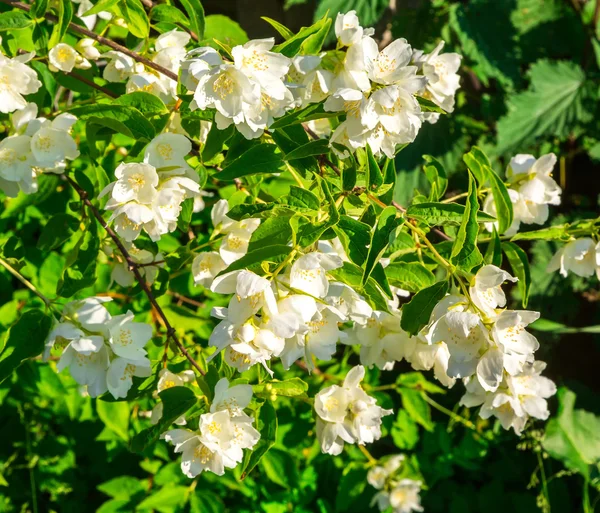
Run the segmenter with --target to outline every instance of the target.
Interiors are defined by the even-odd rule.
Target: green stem
[[[305,186],[297,172],[296,172],[290,164],[286,161],[285,162],[286,166],[289,172],[292,176],[300,188],[304,189],[306,187]]]
[[[20,273],[4,260],[0,258],[0,265],[2,266],[11,274],[16,278],[36,295],[43,301],[48,309],[55,310],[51,300],[45,296],[30,282],[24,277]]]
[[[452,411],[438,403],[430,397],[427,394],[423,393],[423,398],[433,407],[439,411],[447,415],[455,421],[462,424],[466,427],[475,431],[477,431],[476,426],[470,421],[464,418]]]
[[[25,431],[25,443],[27,456],[30,481],[30,489],[32,504],[32,513],[38,513],[37,492],[37,488],[34,469],[33,458],[29,428],[26,421],[24,411],[19,406],[19,413],[21,422]]]
[[[540,470],[542,485],[543,493],[545,497],[546,503],[548,507],[547,513],[551,513],[550,499],[548,489],[547,482],[544,465],[541,451],[537,452],[538,463]]]

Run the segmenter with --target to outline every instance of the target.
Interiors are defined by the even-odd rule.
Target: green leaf
[[[167,485],[155,491],[138,504],[135,509],[141,511],[157,511],[160,513],[172,513],[175,511],[181,511],[186,501],[189,491],[189,487],[170,483]]]
[[[362,279],[364,272],[362,268],[355,264],[350,262],[344,262],[342,267],[328,272],[335,280],[346,284],[351,287],[360,294],[363,294],[374,309],[384,311],[388,311],[387,302],[379,287],[373,278],[369,278],[366,284],[362,287]]]
[[[276,144],[262,143],[251,148],[225,167],[225,168],[214,176],[220,180],[232,180],[244,176],[260,173],[275,173],[280,171],[280,167],[283,163],[282,155]]]
[[[446,172],[442,164],[435,158],[429,155],[422,155],[426,163],[423,168],[423,169],[428,180],[431,185],[431,189],[430,200],[436,201],[443,197],[444,193],[446,192],[448,181]]]
[[[323,234],[326,230],[334,226],[338,223],[340,216],[330,191],[328,183],[324,180],[320,180],[320,184],[326,200],[329,205],[328,214],[328,218],[325,220],[320,222],[304,224],[299,231],[297,239],[297,244],[301,247],[307,247],[315,243]]]
[[[397,209],[391,206],[384,209],[378,218],[377,223],[373,230],[372,238],[364,268],[364,272],[362,280],[363,286],[367,281],[375,266],[379,261],[383,255],[390,241],[390,237],[395,230],[404,220],[397,216]]]
[[[385,268],[385,273],[390,283],[395,286],[410,292],[416,292],[432,285],[436,281],[433,273],[422,264],[418,262],[393,262]]]
[[[367,145],[367,187],[368,191],[376,191],[383,183],[383,176],[380,168],[377,162],[374,157],[371,149],[369,145]]]
[[[326,139],[317,139],[319,140],[314,140],[302,145],[290,152],[285,155],[285,160],[291,160],[303,158],[310,156],[326,154],[329,150],[329,141]]]
[[[518,279],[518,285],[522,300],[523,307],[527,306],[531,285],[531,276],[529,263],[526,252],[516,244],[511,242],[502,242],[502,248],[509,261],[514,274]]]
[[[497,122],[498,141],[497,153],[508,153],[530,145],[540,138],[549,136],[566,137],[575,127],[592,119],[593,114],[586,102],[593,100],[593,84],[586,82],[585,72],[577,64],[567,61],[558,61],[540,60],[533,65],[528,74],[531,81],[528,91],[508,96],[508,113]]]
[[[0,383],[9,377],[15,369],[19,367],[24,360],[34,357],[42,353],[46,339],[50,331],[52,324],[52,318],[40,310],[35,309],[24,312],[15,324],[9,330],[4,347],[0,355]]]
[[[473,175],[469,172],[469,188],[465,208],[465,215],[459,229],[452,247],[451,258],[451,262],[467,272],[482,261],[482,256],[477,246],[477,240],[479,229],[477,216],[479,207],[477,196],[477,188]]]
[[[294,33],[286,27],[277,21],[271,18],[265,16],[261,16],[261,19],[265,21],[271,25],[285,40],[287,40],[294,36]]]
[[[291,215],[283,216],[271,217],[262,222],[256,230],[252,234],[248,248],[249,253],[255,250],[275,245],[286,245],[292,239],[292,229],[290,225]]]
[[[70,113],[76,116],[82,121],[88,121],[88,125],[96,124],[107,127],[115,131],[123,134],[136,140],[145,140],[149,141],[155,137],[155,131],[153,125],[140,111],[133,107],[125,105],[110,104],[94,104],[92,105],[75,107],[69,110]]]
[[[454,4],[450,6],[449,26],[457,35],[461,51],[470,62],[476,75],[486,87],[493,78],[505,87],[511,87],[514,81],[519,79],[519,62],[517,58],[518,52],[513,34],[510,29],[511,25],[509,17],[511,10],[501,3],[484,0],[473,0],[467,4]]]
[[[415,447],[419,439],[419,430],[417,425],[415,422],[405,409],[399,409],[397,416],[390,433],[396,447],[402,450],[410,450]]]
[[[31,13],[35,18],[39,18],[43,17],[46,13],[49,6],[49,0],[34,0],[31,9]]]
[[[269,480],[287,489],[294,488],[297,486],[298,478],[298,471],[295,462],[290,453],[282,450],[273,448],[264,455],[260,462],[261,469],[263,470]]]
[[[442,114],[446,114],[446,111],[445,111],[431,100],[421,97],[417,96],[416,98],[420,106],[422,112],[432,112]]]
[[[305,396],[309,385],[299,378],[295,377],[284,381],[272,380],[257,385],[253,385],[253,394],[258,397],[268,398],[272,395],[291,397]]]
[[[274,47],[273,51],[284,55],[291,58],[300,52],[302,45],[308,37],[319,32],[327,23],[327,19],[323,18],[309,27],[304,27],[295,35],[279,45]]]
[[[205,19],[205,14],[204,9],[200,0],[180,0],[181,5],[183,6],[189,17],[192,31],[196,34],[199,41],[209,36],[205,34],[206,26],[208,19]],[[211,21],[211,25],[216,22]]]
[[[197,489],[195,494],[192,495],[190,499],[190,513],[225,513],[225,507],[219,496],[205,489]]]
[[[95,224],[91,224],[88,230],[82,232],[76,244],[67,256],[63,270],[57,286],[57,294],[63,297],[70,297],[80,290],[93,285],[96,281],[96,265],[99,249],[100,242]]]
[[[559,225],[534,231],[517,233],[516,235],[511,238],[511,241],[524,240],[548,240],[546,241],[555,240],[568,241],[570,237],[568,233],[568,225]]]
[[[177,226],[181,231],[186,232],[189,230],[189,224],[190,224],[193,212],[194,198],[187,198],[182,202],[181,207],[181,211],[177,219]]]
[[[204,38],[207,40],[211,40],[216,39],[232,47],[246,43],[248,41],[248,37],[246,33],[238,23],[223,15],[210,15],[205,17],[205,29]]]
[[[117,5],[121,0],[98,0],[94,6],[87,11],[82,14],[85,16],[90,16],[88,15],[98,14],[104,11],[113,12],[113,7]]]
[[[120,476],[105,482],[97,486],[97,489],[107,495],[115,499],[123,500],[127,500],[134,495],[145,490],[139,479],[129,476]]]
[[[203,162],[207,162],[211,160],[222,151],[224,144],[232,137],[235,132],[235,126],[232,125],[223,130],[219,130],[216,123],[213,123],[210,129],[205,143],[202,150],[201,156]]]
[[[54,26],[51,36],[49,40],[48,47],[50,49],[60,43],[67,31],[70,22],[73,16],[73,2],[70,0],[58,0],[58,20]]]
[[[130,32],[136,37],[141,39],[145,39],[149,37],[150,24],[143,5],[140,0],[120,0],[119,5],[120,12],[127,23],[127,26]]]
[[[548,423],[542,444],[545,450],[553,457],[562,461],[566,467],[583,475],[586,481],[590,480],[591,472],[597,472],[597,466],[600,461],[600,417],[581,409],[575,410],[574,406],[576,397],[574,393],[562,386],[558,391],[559,409],[556,417],[551,419]]]
[[[309,190],[294,186],[290,186],[290,190],[289,194],[287,198],[287,203],[292,206],[315,210],[319,210],[320,206],[320,201],[318,197],[313,193]]]
[[[127,443],[129,440],[129,435],[128,431],[129,427],[129,418],[130,414],[129,405],[126,401],[112,402],[107,402],[97,398],[96,403],[96,407],[98,415],[107,428],[116,434]]]
[[[280,263],[291,252],[292,248],[286,245],[276,244],[277,245],[263,246],[250,251],[241,258],[234,262],[226,269],[219,274],[224,274],[236,270],[246,268],[251,271],[260,273],[262,268],[261,265],[264,262],[269,262]]]
[[[479,185],[481,186],[486,182],[488,177],[487,175],[489,170],[491,170],[491,164],[488,158],[482,150],[476,146],[473,146],[469,152],[463,156],[463,160],[476,179]]]
[[[421,372],[407,372],[399,375],[396,381],[396,384],[401,387],[423,391],[434,394],[443,394],[447,392],[444,389],[427,380]]]
[[[141,452],[159,439],[160,435],[169,429],[173,422],[183,415],[197,403],[197,398],[192,390],[183,386],[175,386],[159,392],[159,396],[163,404],[163,411],[162,416],[157,424],[143,430],[132,438],[130,446],[133,452]],[[113,403],[116,404],[124,404],[122,403]]]
[[[332,19],[327,19],[322,25],[317,32],[311,35],[302,42],[300,50],[300,54],[305,55],[318,55],[320,52],[328,37],[332,23]]]
[[[270,400],[266,402],[261,406],[257,416],[257,427],[261,436],[259,440],[252,451],[245,451],[244,458],[241,470],[243,479],[252,471],[263,457],[275,443],[277,436],[277,414]]]
[[[506,186],[493,169],[489,168],[487,170],[487,175],[489,178],[493,197],[496,209],[496,213],[498,220],[498,231],[502,234],[512,226],[514,216],[512,203]]]
[[[33,21],[29,15],[22,11],[11,11],[0,13],[0,31],[14,30],[26,28],[31,25]]]
[[[313,120],[337,117],[338,113],[334,112],[326,112],[323,108],[323,102],[311,104],[304,108],[299,110],[293,110],[275,121],[270,128],[273,130],[303,123]]]
[[[433,203],[425,202],[413,205],[407,209],[406,215],[423,222],[430,226],[447,225],[460,225],[465,217],[465,206],[457,203]],[[478,211],[476,219],[478,223],[493,222],[496,218],[482,211]]]
[[[428,431],[432,432],[434,429],[434,425],[431,419],[431,413],[429,405],[423,397],[424,392],[415,389],[402,387],[398,389],[398,391],[402,398],[403,407],[414,421],[423,426]]]
[[[449,285],[447,281],[440,281],[416,293],[409,303],[405,304],[402,308],[402,312],[401,325],[402,329],[412,335],[416,335],[429,321],[432,312],[437,303],[444,297],[448,290]]]
[[[56,248],[60,246],[71,237],[71,236],[77,229],[79,227],[80,221],[75,217],[65,213],[60,213],[55,215],[46,223],[38,240],[37,244],[37,248],[45,252]]]
[[[502,262],[502,251],[501,242],[496,229],[494,228],[491,237],[491,239],[486,250],[484,257],[484,263],[494,265],[501,268]]]
[[[135,108],[142,114],[152,116],[160,114],[164,114],[168,112],[168,110],[162,100],[155,95],[144,91],[136,91],[121,96],[111,101],[115,104],[129,106]]]
[[[153,6],[150,12],[150,18],[154,21],[171,23],[183,25],[185,27],[190,27],[190,21],[186,15],[179,9],[171,5],[163,4]]]

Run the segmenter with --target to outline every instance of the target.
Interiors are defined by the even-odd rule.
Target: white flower
[[[349,135],[356,140],[357,147],[364,146],[364,139],[360,138],[365,132],[374,128],[377,124],[378,120],[373,101],[362,92],[360,90],[348,88],[339,88],[324,102],[324,110],[332,112],[346,112],[346,119],[343,124]]]
[[[77,51],[76,49],[65,43],[59,43],[51,49],[48,55],[48,58],[50,65],[49,67],[51,71],[55,71],[59,70],[64,72],[69,73],[75,68],[84,69],[89,69],[91,65],[88,60],[83,58]]]
[[[529,311],[519,311],[505,310],[498,316],[492,329],[492,336],[495,342],[502,348],[503,356],[503,366],[509,374],[514,375],[522,371],[526,363],[533,361],[533,354],[539,347],[539,343],[536,337],[527,332],[525,328],[540,317],[539,312]]]
[[[26,107],[27,103],[23,96],[36,93],[43,84],[38,80],[36,72],[25,64],[34,57],[33,53],[21,55],[10,59],[0,53],[0,112],[6,114]]]
[[[107,389],[107,370],[109,366],[109,351],[103,343],[96,352],[80,352],[75,350],[73,345],[69,344],[63,353],[57,365],[57,369],[59,372],[68,367],[71,375],[75,381],[81,385],[87,385],[90,396],[95,397],[104,393]]]
[[[561,201],[561,189],[551,176],[554,167],[557,159],[554,153],[544,155],[536,160],[533,155],[519,154],[512,158],[507,169],[507,177],[519,193],[525,204],[525,211],[521,218],[522,222],[529,224],[533,223],[544,224],[549,216],[548,205],[559,205]]]
[[[260,219],[250,218],[238,222],[234,222],[229,225],[226,230],[227,234],[223,239],[219,248],[219,253],[224,262],[228,265],[241,258],[247,253],[250,240],[252,234],[258,227],[260,223]],[[222,228],[221,232],[226,232]]]
[[[391,457],[385,461],[384,466],[376,465],[370,469],[367,475],[367,480],[371,486],[377,489],[381,489],[384,488],[385,484],[402,465],[405,459],[404,454],[400,454]]]
[[[365,45],[368,62],[368,66],[369,78],[374,82],[384,85],[395,85],[409,93],[415,93],[423,89],[427,82],[426,78],[416,75],[418,67],[409,65],[413,52],[411,47],[405,39],[401,38],[394,41],[379,52],[376,42],[370,38],[365,38]]]
[[[342,259],[337,255],[318,252],[312,252],[304,255],[297,259],[291,267],[289,278],[289,283],[291,288],[301,291],[318,298],[323,298],[328,295],[329,285],[329,281],[325,272],[341,267],[343,263]]]
[[[108,369],[106,379],[108,390],[115,399],[126,397],[129,390],[133,386],[132,376],[141,377],[149,377],[152,373],[150,361],[146,357],[138,358],[132,360],[120,357],[117,357],[112,360]]]
[[[135,361],[144,359],[147,353],[143,348],[152,336],[152,327],[144,323],[133,322],[134,315],[130,310],[125,314],[113,317],[109,322],[107,326],[109,334],[109,341],[110,347],[114,353],[118,356]]]
[[[208,252],[204,252],[197,255],[192,262],[192,274],[196,285],[201,285],[205,287],[210,287],[216,275],[225,269],[227,265],[223,260],[218,252],[212,251]]]
[[[118,180],[110,185],[112,198],[119,203],[124,203],[133,200],[146,204],[152,203],[157,193],[156,189],[159,179],[155,167],[145,163],[122,163],[115,169],[115,176]],[[107,189],[100,194],[102,196]]]
[[[421,65],[424,76],[427,80],[424,97],[430,99],[437,105],[447,112],[452,112],[454,108],[455,96],[456,92],[460,87],[460,78],[457,72],[460,66],[462,57],[458,54],[454,53],[439,54],[444,46],[444,41],[441,41],[430,54],[423,55],[422,52],[417,52],[413,57],[417,64]]]
[[[49,170],[56,168],[61,171],[65,166],[65,159],[72,160],[76,159],[79,155],[76,142],[69,133],[70,128],[77,121],[76,117],[68,113],[63,113],[58,116],[51,122],[44,121],[40,129],[35,132],[31,138],[31,150],[38,166],[46,168]],[[28,126],[28,133],[32,126],[32,122]]]
[[[166,49],[171,48],[184,48],[190,42],[191,36],[186,32],[181,31],[176,29],[170,31],[162,34],[156,38],[155,43],[155,47],[156,53]]]
[[[75,301],[66,304],[63,310],[63,319],[69,321],[76,322],[82,326],[85,330],[92,332],[101,332],[112,317],[104,305],[104,303],[112,301],[110,297],[93,297]]]
[[[360,25],[360,22],[355,10],[352,10],[346,13],[338,13],[335,23],[335,34],[341,44],[347,46],[359,42],[363,36],[363,29]]]
[[[75,49],[86,59],[95,61],[101,57],[99,50],[95,47],[96,41],[90,38],[84,38],[79,40],[75,46]]]
[[[252,396],[252,385],[237,385],[230,387],[229,381],[225,378],[221,378],[215,386],[214,393],[214,397],[209,411],[213,413],[217,411],[226,410],[233,416],[238,416],[243,414],[243,409],[247,407],[251,400]]]
[[[504,233],[504,235],[511,237],[516,234],[519,230],[521,222],[529,217],[529,214],[526,208],[524,201],[516,190],[508,188],[507,191],[513,207],[513,221],[511,225]],[[495,217],[498,215],[493,193],[489,193],[486,197],[483,204],[483,211]],[[490,222],[484,224],[486,231],[493,232],[494,226],[498,231],[499,225],[498,221]]]
[[[497,316],[496,309],[506,307],[506,297],[501,287],[505,281],[515,282],[519,280],[512,276],[507,272],[493,265],[485,265],[478,270],[470,287],[469,292],[472,300],[479,310],[492,319]]]
[[[283,80],[289,69],[292,61],[287,57],[279,53],[275,53],[270,51],[274,45],[274,38],[267,38],[265,39],[251,40],[243,45],[239,45],[233,48],[231,53],[234,59],[235,66],[248,77],[256,81],[264,92],[270,97],[276,100],[283,100],[288,92]]]
[[[363,325],[367,323],[373,314],[373,310],[369,304],[353,289],[347,285],[337,282],[331,282],[329,286],[327,294],[326,301],[344,316],[358,324]]]
[[[569,242],[559,249],[550,261],[547,267],[547,272],[552,272],[559,270],[560,274],[565,277],[571,272],[582,277],[587,277],[592,276],[595,272],[600,280],[600,242],[596,243],[592,238],[581,238]]]
[[[401,479],[389,493],[389,504],[392,508],[393,513],[409,513],[415,511],[419,512],[423,511],[423,507],[420,504],[420,491],[422,484],[421,482],[410,479]]]
[[[334,76],[332,72],[320,68],[321,61],[321,57],[312,55],[299,55],[293,58],[291,67],[287,77],[289,87],[296,101],[296,106],[303,107],[311,103],[316,103],[325,99],[332,91]],[[330,123],[325,119],[328,125]]]
[[[211,287],[212,292],[224,294],[234,294],[229,303],[227,311],[227,317],[229,321],[237,325],[241,325],[258,312],[261,308],[265,307],[268,312],[277,312],[277,306],[270,281],[248,270],[240,270],[227,273],[216,278]]]
[[[195,376],[193,371],[187,370],[177,374],[170,371],[166,368],[164,368],[159,371],[159,380],[157,384],[157,393],[167,389],[178,386],[182,386],[195,380]],[[162,402],[158,402],[152,410],[150,420],[153,425],[157,424],[162,417],[164,406]],[[180,425],[186,425],[186,420],[184,415],[174,421],[175,424]]]
[[[165,104],[169,104],[174,99],[172,94],[166,81],[171,79],[167,77],[160,77],[154,74],[147,72],[134,73],[128,77],[128,81],[126,85],[126,92],[130,93],[138,91],[143,91],[154,95],[161,99]]]
[[[0,143],[0,177],[10,182],[14,182],[24,189],[32,188],[35,177],[35,172],[33,168],[36,164],[31,150],[31,138],[26,135],[18,135],[4,138]]]
[[[126,242],[124,244],[132,260],[137,263],[144,265],[137,269],[148,284],[153,284],[159,272],[159,268],[164,266],[163,262],[155,265],[147,265],[155,262],[159,262],[163,260],[163,256],[160,252],[155,255],[149,251],[137,248],[134,244]],[[117,263],[113,268],[110,278],[123,287],[130,287],[136,280],[134,273],[130,270],[127,262],[124,260]]]
[[[135,202],[130,202],[116,208],[107,222],[113,222],[115,231],[128,242],[135,240],[139,235],[143,227],[154,219],[154,212],[149,206],[139,204]]]
[[[416,339],[412,337],[402,330],[400,326],[401,316],[379,311],[375,311],[363,326],[357,322],[348,334],[348,338],[344,343],[361,345],[360,354],[361,364],[370,367],[375,366],[383,370],[391,370],[396,362],[410,357],[415,347]]]
[[[336,90],[344,88],[354,89],[367,92],[371,89],[371,83],[369,79],[368,70],[372,59],[377,52],[377,46],[371,37],[363,37],[362,39],[350,45],[340,65],[342,69],[338,69],[334,80],[332,90]],[[373,51],[373,44],[375,44],[375,48]]]
[[[136,62],[129,56],[117,51],[109,51],[101,56],[110,60],[106,65],[103,72],[103,78],[109,82],[121,82],[127,79],[137,72],[143,72],[143,66],[136,66]]]
[[[545,362],[537,361],[527,365],[521,374],[514,376],[505,375],[504,379],[498,389],[493,392],[486,392],[477,380],[469,380],[467,384],[467,391],[461,400],[459,404],[469,407],[481,405],[480,416],[485,419],[495,415],[506,430],[512,427],[517,435],[521,434],[529,417],[545,420],[549,415],[546,399],[550,397],[556,393],[556,386],[551,380],[540,375],[546,366]]]
[[[189,139],[183,135],[171,133],[164,133],[155,137],[147,146],[144,153],[144,162],[149,164],[157,169],[164,168],[180,167],[184,168],[188,167],[185,157],[192,151],[192,145]]]
[[[205,443],[201,437],[200,433],[182,429],[175,429],[165,433],[164,439],[175,446],[175,453],[182,453],[181,462],[181,467],[183,474],[192,479],[204,471],[209,471],[214,473],[219,476],[224,474],[225,467],[230,468],[235,467],[236,463],[221,452],[216,445]]]
[[[381,437],[381,420],[383,416],[391,414],[393,410],[386,410],[376,405],[376,400],[364,392],[360,385],[365,373],[364,367],[359,365],[350,370],[344,381],[343,386],[333,385],[322,390],[315,397],[315,410],[318,416],[317,421],[317,436],[321,444],[322,451],[329,454],[336,455],[341,453],[344,443],[357,443],[361,445],[372,442]]]

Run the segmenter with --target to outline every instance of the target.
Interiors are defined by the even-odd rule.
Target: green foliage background
[[[390,23],[393,37],[405,37],[415,48],[433,49],[441,33],[448,50],[463,54],[462,85],[454,114],[422,129],[416,141],[397,156],[396,200],[406,207],[414,189],[426,190],[422,154],[437,157],[450,173],[449,195],[466,190],[466,169],[461,156],[476,144],[492,157],[496,170],[501,170],[513,153],[557,153],[561,164],[555,175],[565,192],[553,224],[597,216],[600,187],[600,131],[598,111],[600,44],[595,1],[540,0],[398,1],[396,12],[391,14],[385,0],[323,0],[306,4],[301,0],[285,0],[287,13],[313,11],[315,18],[356,8],[365,26]],[[340,458],[320,454],[309,404],[281,397],[277,399],[278,429],[274,447],[245,479],[235,472],[219,477],[209,474],[192,481],[182,475],[173,453],[163,441],[137,455],[128,450],[131,438],[148,424],[138,413],[153,407],[154,401],[146,398],[134,403],[97,401],[80,395],[77,384],[66,374],[57,374],[51,365],[28,359],[0,388],[0,511],[120,512],[141,511],[208,513],[231,512],[367,512],[374,490],[367,485],[363,454],[352,446]],[[380,394],[380,405],[394,408],[398,415],[384,419],[384,438],[372,447],[375,457],[406,451],[424,477],[423,505],[426,512],[462,513],[551,511],[544,498],[549,495],[552,512],[580,512],[587,493],[593,506],[598,490],[599,431],[598,374],[600,347],[598,332],[582,332],[576,327],[600,325],[599,281],[547,274],[544,268],[557,247],[551,242],[537,241],[526,245],[533,262],[529,309],[541,311],[546,322],[538,323],[539,358],[548,362],[548,376],[577,394],[577,406],[592,413],[572,412],[573,394],[561,391],[562,412],[548,425],[548,455],[542,448],[540,431],[530,431],[524,440],[462,408],[455,412],[475,422],[477,430],[469,429],[429,406],[408,380],[398,395]],[[53,297],[78,227],[65,218],[65,240],[41,242],[42,225],[74,199],[55,176],[42,176],[39,193],[0,204],[1,256],[25,264],[21,271],[45,293]],[[173,324],[193,342],[205,344],[213,324],[208,312],[220,300],[195,286],[188,270],[171,275],[170,294],[159,298]],[[0,268],[0,340],[6,344],[7,332],[23,308],[42,303]],[[233,44],[246,40],[244,16],[233,23],[206,2],[205,38],[225,35]],[[88,262],[74,272],[79,280],[98,274],[82,291],[88,296],[108,288],[110,268]],[[59,73],[55,83],[49,79],[38,100],[48,106],[59,85],[89,95],[83,85]],[[369,372],[367,382],[390,383],[410,368],[401,364],[393,373]],[[445,395],[435,394],[434,399],[451,410],[460,400],[458,386]],[[148,312],[144,298],[126,290],[128,307],[137,312]],[[173,235],[162,238],[158,247],[165,255],[177,250],[181,242]],[[300,369],[292,370],[309,383],[311,396],[324,384],[323,376],[307,377]],[[211,223],[206,212],[192,218],[194,230],[200,234]],[[97,186],[108,178],[102,169],[81,169]],[[347,361],[329,366],[327,373],[345,375]],[[273,2],[273,12],[257,13],[277,19],[283,3]],[[4,45],[19,45],[20,32],[12,31],[13,38],[4,37]],[[92,234],[82,241],[82,252],[97,243]],[[575,443],[567,450],[558,442],[575,434]],[[200,302],[196,305],[179,302],[176,293]],[[160,342],[150,349],[151,356],[160,358]],[[134,43],[136,34],[113,33]],[[273,30],[265,23],[263,37]],[[102,167],[115,169],[109,160]],[[65,242],[60,252],[52,249]],[[516,287],[513,300],[520,300]]]

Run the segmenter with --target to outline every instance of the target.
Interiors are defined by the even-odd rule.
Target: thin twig
[[[35,286],[20,274],[20,273],[4,260],[0,258],[0,265],[3,267],[36,295],[43,301],[47,308],[51,309],[53,308],[52,301],[41,293]]]
[[[85,36],[94,40],[103,45],[107,46],[128,56],[135,60],[175,81],[179,80],[177,74],[132,51],[125,47],[108,39],[98,35],[88,29],[74,23],[69,23],[68,28],[71,31]],[[18,1],[8,0],[0,0],[0,2],[18,9],[28,12],[31,10],[31,6]],[[45,19],[52,22],[56,22],[59,20],[55,15],[47,13]]]
[[[341,172],[339,168],[328,159],[327,159],[325,155],[320,155],[321,160],[330,167],[338,175],[336,176],[341,176]],[[306,132],[312,139],[317,140],[319,139],[319,136],[312,131],[309,127],[303,124],[302,125],[302,126]]]
[[[83,83],[101,92],[111,98],[117,98],[119,95],[110,90],[106,88],[99,85],[83,76],[73,72],[65,72],[65,74],[70,76]]]
[[[134,275],[140,286],[148,298],[151,304],[167,330],[167,339],[171,338],[175,343],[181,352],[196,369],[203,375],[206,374],[185,348],[179,339],[174,328],[171,325],[163,310],[157,302],[151,290],[139,270],[139,265],[133,259],[115,232],[106,222],[99,211],[91,202],[86,191],[67,175],[63,175],[64,180],[68,181],[78,194],[85,205],[90,209],[92,213],[111,238],[127,262],[129,269]]]

